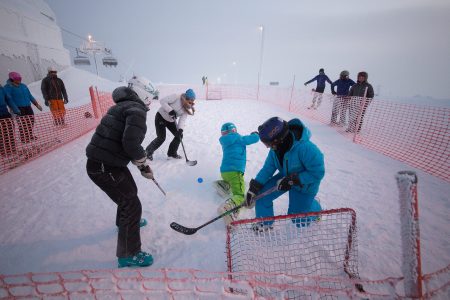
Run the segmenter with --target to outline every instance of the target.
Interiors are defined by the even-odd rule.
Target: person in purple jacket
[[[319,74],[310,80],[304,83],[305,86],[314,81],[318,81],[314,92],[314,95],[311,106],[307,108],[309,109],[317,109],[320,105],[322,100],[322,96],[326,86],[326,81],[330,84],[332,84],[331,80],[328,77],[325,73],[323,68],[319,69]],[[317,105],[315,106],[316,102],[317,100]]]
[[[348,95],[350,88],[356,83],[351,79],[349,77],[349,73],[346,69],[340,73],[340,78],[331,84],[331,91],[335,98],[333,103],[331,119],[330,125],[337,125],[342,126],[346,124],[346,116],[349,109],[350,102],[350,98]],[[338,89],[335,92],[335,87]],[[339,117],[339,123],[337,120]]]

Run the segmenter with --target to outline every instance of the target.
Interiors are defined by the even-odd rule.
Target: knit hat
[[[21,81],[22,79],[21,75],[17,72],[10,72],[9,75],[8,74],[10,80],[15,81]]]

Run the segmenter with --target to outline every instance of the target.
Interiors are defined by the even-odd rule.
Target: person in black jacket
[[[47,76],[42,80],[41,85],[41,90],[45,101],[45,105],[50,107],[50,110],[52,113],[55,125],[65,125],[65,109],[64,104],[68,104],[68,98],[64,83],[61,79],[57,77],[57,71],[54,67],[49,67]]]
[[[153,263],[153,257],[148,253],[141,251],[140,225],[142,210],[142,206],[137,194],[137,186],[127,166],[130,161],[137,166],[143,177],[153,180],[153,173],[147,161],[146,153],[141,144],[145,138],[146,128],[146,116],[148,108],[133,89],[128,87],[120,87],[113,90],[112,97],[115,105],[111,107],[102,119],[86,149],[87,161],[87,172],[90,179],[106,193],[117,205],[116,224],[118,228],[117,254],[119,267],[135,266],[139,267],[148,266]]]
[[[361,129],[363,123],[363,119],[367,108],[374,96],[374,91],[372,85],[367,82],[368,76],[367,72],[362,71],[358,73],[357,79],[357,83],[350,88],[349,95],[351,97],[350,110],[350,120],[348,128],[347,127],[346,132],[355,132],[359,133]]]

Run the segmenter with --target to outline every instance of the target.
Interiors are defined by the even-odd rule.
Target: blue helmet
[[[222,124],[221,131],[222,135],[225,135],[232,132],[237,132],[237,128],[234,123],[229,122]]]
[[[186,90],[185,95],[186,99],[189,100],[195,100],[196,98],[195,92],[191,89],[187,89],[189,90]]]
[[[278,117],[272,117],[266,121],[258,127],[258,131],[261,141],[268,146],[273,145],[280,144],[284,139],[288,135],[289,129],[287,122],[282,119]]]

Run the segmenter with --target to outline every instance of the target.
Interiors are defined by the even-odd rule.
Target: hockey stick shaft
[[[159,189],[164,195],[165,197],[166,195],[166,193],[165,192],[158,183],[155,179],[152,179],[152,180]]]
[[[211,220],[200,226],[195,228],[191,228],[185,227],[177,223],[173,222],[169,226],[176,231],[187,235],[191,235],[195,233],[200,229],[216,221],[221,218],[234,212],[245,206],[245,204],[242,204],[232,209],[225,212]],[[277,186],[275,186],[270,189],[256,196],[254,200],[256,201],[276,191],[277,191]]]
[[[183,151],[186,161],[186,163],[193,166],[193,165],[197,164],[197,161],[189,161],[187,157],[183,141],[184,140],[180,139]]]

